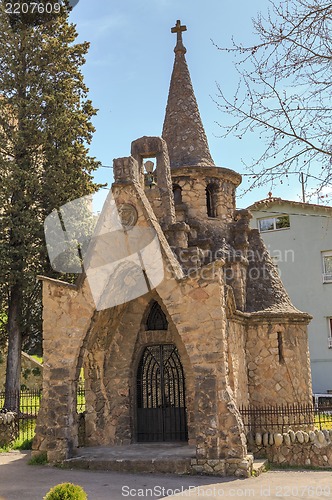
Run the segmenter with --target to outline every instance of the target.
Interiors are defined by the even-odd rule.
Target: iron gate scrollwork
[[[137,442],[176,441],[187,441],[188,437],[185,400],[185,382],[183,369],[177,348],[172,344],[162,344],[145,347],[137,372]]]

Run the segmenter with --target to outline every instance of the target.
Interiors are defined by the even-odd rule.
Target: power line
[[[286,176],[291,175],[295,175],[295,174],[299,175],[303,173],[304,176],[308,178],[312,178],[314,179],[322,182],[326,180],[327,179],[322,179],[311,174],[299,171],[290,172],[288,171],[284,171],[286,172],[281,172],[277,174],[276,172],[268,172],[260,174],[260,173],[254,174],[256,173],[240,173],[241,176],[253,177],[254,178],[258,177],[262,175],[267,176],[274,176],[278,175],[279,176],[275,178],[278,178],[283,175]],[[332,184],[332,183],[328,183],[328,184]]]
[[[267,213],[275,215],[289,215],[296,216],[315,217],[326,218],[330,218],[332,217],[332,213],[331,215],[325,215],[309,214],[297,213],[285,212],[275,211],[256,209],[258,210],[250,210],[249,208],[250,211],[255,212],[260,212]],[[332,207],[323,207],[326,208],[331,209],[332,212]]]

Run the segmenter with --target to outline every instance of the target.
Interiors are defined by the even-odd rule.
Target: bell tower
[[[169,92],[165,118],[163,128],[162,136],[165,140],[168,146],[171,168],[176,168],[184,166],[199,166],[204,167],[215,165],[210,153],[207,139],[199,111],[198,106],[194,92],[188,67],[185,56],[186,50],[183,44],[182,33],[188,29],[178,20],[175,27],[170,31],[177,34],[177,42],[174,49],[175,57]]]
[[[213,246],[220,247],[222,227],[234,221],[235,205],[235,190],[241,181],[241,175],[231,170],[216,166],[210,152],[208,142],[200,114],[185,56],[186,49],[183,43],[183,33],[188,29],[178,20],[170,32],[177,34],[177,41],[174,49],[175,57],[171,79],[162,135],[167,144],[170,162],[176,217],[178,222],[185,222],[191,227],[189,246],[199,246],[204,239],[205,248],[209,239],[215,240]],[[214,233],[218,227],[218,237]]]

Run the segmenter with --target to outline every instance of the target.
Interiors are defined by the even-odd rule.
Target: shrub
[[[53,487],[46,495],[43,500],[86,500],[88,499],[87,495],[83,489],[79,485],[75,485],[71,483],[63,483]]]
[[[28,465],[43,465],[47,464],[48,460],[47,459],[47,453],[42,453],[32,457],[28,462]]]
[[[32,438],[30,439],[25,439],[24,441],[20,440],[16,440],[16,441],[13,446],[13,449],[26,450],[31,450],[32,448],[32,444],[33,440]]]

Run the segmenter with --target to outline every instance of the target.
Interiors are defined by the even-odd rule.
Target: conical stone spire
[[[178,20],[175,27],[171,31],[177,34],[177,43],[174,50],[175,54],[175,60],[171,80],[162,136],[167,144],[169,153],[171,168],[186,166],[214,166],[214,162],[210,153],[206,135],[203,126],[194,92],[187,63],[185,57],[186,49],[183,44],[182,37],[182,32],[187,30],[186,26],[181,26],[181,22]]]

